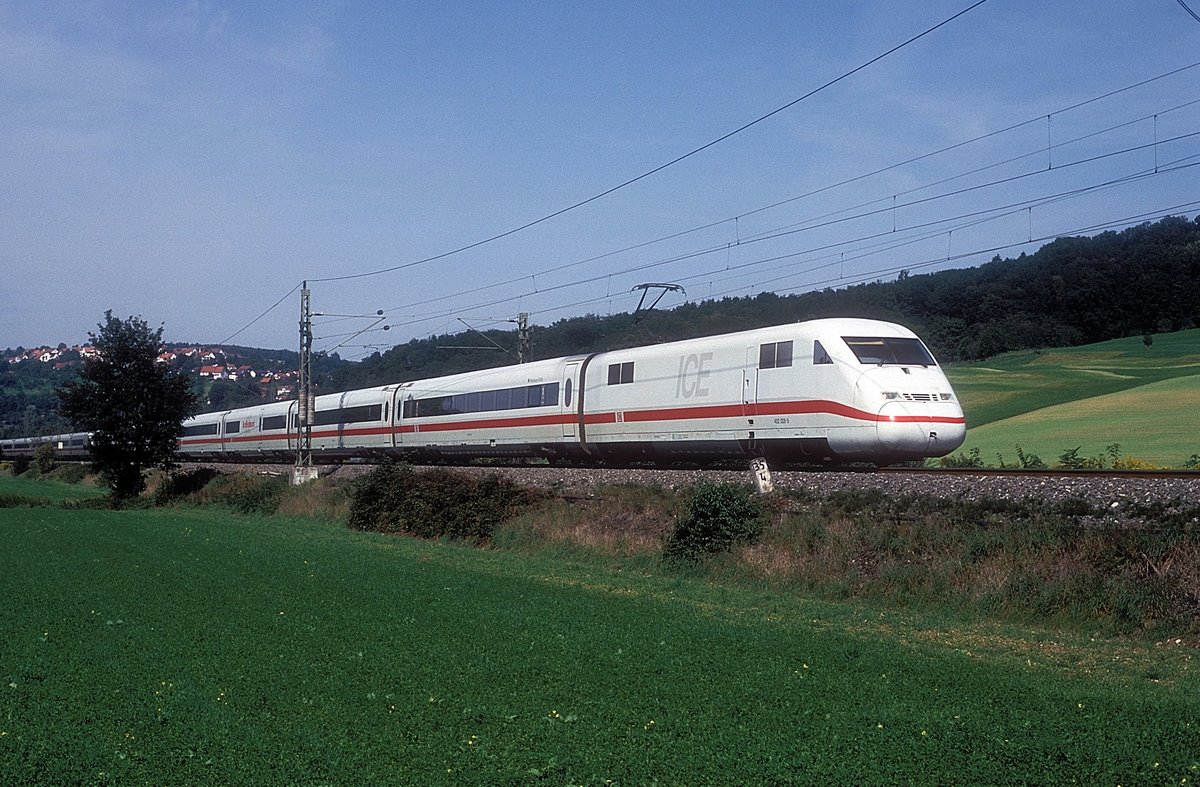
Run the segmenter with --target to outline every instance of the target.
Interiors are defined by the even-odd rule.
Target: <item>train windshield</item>
[[[936,366],[936,362],[919,339],[913,338],[883,337],[842,337],[861,363],[879,365],[886,364]]]

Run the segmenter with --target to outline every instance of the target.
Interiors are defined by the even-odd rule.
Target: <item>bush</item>
[[[200,468],[193,470],[170,473],[154,491],[153,500],[156,506],[168,505],[185,497],[199,492],[218,475],[216,470],[209,468]]]
[[[287,479],[279,476],[264,476],[230,475],[219,477],[205,487],[205,495],[214,502],[228,505],[238,512],[244,514],[268,515],[275,513],[288,484]]]
[[[18,494],[5,493],[0,495],[0,509],[9,508],[32,508],[47,507],[53,504],[49,498],[42,498],[34,497]]]
[[[1059,456],[1058,461],[1055,467],[1063,469],[1103,469],[1105,465],[1105,461],[1103,456],[1094,457],[1092,458],[1079,456],[1080,446],[1065,451]]]
[[[49,442],[43,442],[36,446],[33,453],[33,463],[36,470],[39,475],[47,475],[56,468],[54,448]]]
[[[1021,469],[1046,469],[1046,465],[1037,454],[1026,454],[1019,443],[1016,446],[1016,452]]]
[[[981,456],[980,448],[972,448],[969,453],[960,452],[953,455],[942,457],[938,460],[939,466],[949,468],[983,468],[985,464]]]
[[[664,559],[697,561],[709,556],[729,551],[737,544],[753,543],[760,537],[764,529],[765,512],[762,501],[754,496],[751,488],[741,485],[700,482],[693,491],[685,511],[677,520],[675,526],[664,547]]]
[[[348,524],[352,529],[390,533],[399,533],[432,539],[448,538],[482,543],[487,542],[498,525],[539,501],[542,495],[532,490],[523,488],[495,473],[481,477],[441,468],[416,473],[408,464],[381,465],[358,483],[353,491]]]
[[[89,465],[78,462],[70,462],[57,466],[48,477],[54,480],[64,483],[73,484],[78,484],[83,482],[87,479],[89,472]]]

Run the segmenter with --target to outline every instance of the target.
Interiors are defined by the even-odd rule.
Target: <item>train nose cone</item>
[[[877,424],[877,436],[882,450],[897,455],[909,455],[913,458],[946,456],[961,446],[966,436],[965,424],[957,407],[943,415],[933,416],[928,411],[928,405],[890,400],[881,407]]]
[[[884,404],[879,411],[880,418],[877,422],[877,434],[880,445],[885,451],[901,455],[915,454],[923,456],[928,454],[933,440],[931,433],[937,434],[936,425],[923,419],[922,414],[911,412],[904,402],[891,401]]]

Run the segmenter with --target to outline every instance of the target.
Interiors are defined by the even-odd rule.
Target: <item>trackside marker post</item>
[[[762,457],[758,457],[751,460],[750,467],[754,481],[756,493],[762,495],[768,494],[774,491],[774,487],[769,467],[766,459]]]

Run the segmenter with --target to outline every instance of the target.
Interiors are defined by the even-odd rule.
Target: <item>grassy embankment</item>
[[[0,511],[0,589],[11,602],[0,608],[0,770],[11,783],[557,783],[1013,783],[1191,783],[1200,777],[1200,689],[1191,649],[982,622],[927,609],[903,611],[871,600],[815,601],[770,582],[713,584],[705,571],[665,570],[636,533],[608,544],[575,521],[566,524],[575,546],[535,549],[528,520],[500,528],[494,551],[355,531],[325,520],[237,515],[217,507],[121,511],[17,508]],[[252,508],[271,496],[247,483],[234,497]],[[636,511],[609,527],[636,526]]]
[[[968,423],[968,437],[962,452],[977,449],[985,462],[996,465],[998,453],[1008,465],[1016,462],[1015,445],[1051,464],[1064,452],[1077,447],[1082,458],[1104,455],[1108,445],[1119,444],[1124,457],[1135,457],[1157,465],[1179,467],[1200,451],[1200,433],[1197,429],[1197,408],[1200,403],[1200,328],[1157,336],[1148,348],[1136,337],[1073,348],[1011,353],[977,363],[948,366],[947,373],[962,402]]]

